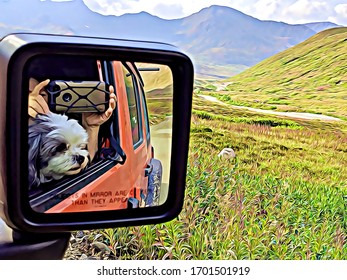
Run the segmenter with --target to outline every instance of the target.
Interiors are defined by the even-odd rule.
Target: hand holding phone
[[[102,113],[107,110],[109,101],[109,85],[104,82],[98,81],[73,81],[53,80],[45,88],[48,95],[48,104],[51,111],[59,113],[76,113],[93,112]]]

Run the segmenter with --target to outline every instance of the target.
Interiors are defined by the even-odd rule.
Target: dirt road
[[[164,121],[158,124],[151,127],[151,142],[154,149],[154,157],[160,160],[163,168],[162,183],[160,198],[160,204],[165,202],[168,192],[169,181],[170,171],[171,147],[172,125],[172,117],[167,117]]]
[[[223,102],[212,96],[204,95],[197,95],[200,97],[209,101],[239,109],[242,109],[265,114],[269,114],[288,117],[292,118],[296,118],[309,120],[313,120],[334,121],[342,121],[339,119],[334,117],[318,114],[307,113],[291,112],[280,112],[276,111],[259,109],[248,107],[231,105]]]
[[[12,230],[6,225],[4,221],[0,218],[0,244],[3,243],[12,242]]]

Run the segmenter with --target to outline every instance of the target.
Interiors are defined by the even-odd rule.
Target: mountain
[[[173,26],[171,22],[151,15],[147,13],[143,12],[136,14],[126,14],[119,17],[115,16],[104,16],[92,11],[80,0],[74,0],[65,2],[61,2],[33,0],[21,1],[23,0],[0,0],[0,6],[1,10],[0,23],[6,25],[6,28],[10,27],[12,31],[20,31],[47,32],[57,34],[61,31],[65,34],[69,34],[115,38],[162,41],[167,42],[171,36]],[[5,30],[1,30],[3,34]]]
[[[315,34],[317,29],[328,28],[329,24],[290,25],[285,23],[272,21],[262,21],[242,13],[234,9],[221,6],[212,6],[185,18],[173,20],[165,20],[144,12],[136,14],[127,14],[120,16],[104,16],[92,11],[81,1],[60,2],[33,0],[24,1],[18,0],[0,0],[1,13],[0,20],[0,37],[10,32],[30,31],[32,32],[62,34],[74,34],[79,35],[166,42],[177,46],[189,54],[193,59],[197,73],[215,77],[226,77],[239,72],[259,62],[264,59],[299,43]]]
[[[238,103],[243,103],[253,107],[266,106],[282,111],[300,111],[320,113],[336,116],[342,118],[347,119],[347,73],[346,69],[347,61],[347,27],[340,27],[323,31],[295,46],[273,56],[263,61],[228,80],[227,92],[228,98]]]
[[[309,23],[303,24],[314,31],[318,33],[319,32],[328,29],[338,27],[343,27],[334,23],[328,22],[312,22],[314,23]]]
[[[199,54],[195,57],[202,62],[211,62],[215,64],[234,64],[250,66],[266,58],[297,44],[315,34],[315,32],[306,26],[297,25],[293,25],[272,21],[262,21],[242,13],[234,9],[220,6],[212,6],[183,19],[180,28],[180,37],[177,44],[192,54]]]

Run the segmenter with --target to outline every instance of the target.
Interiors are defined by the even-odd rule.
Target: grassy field
[[[347,73],[346,69],[347,61],[347,43],[346,39],[347,35],[347,28],[335,28],[319,33],[302,43],[296,46],[265,60],[253,67],[227,80],[230,84],[227,86],[226,91],[217,93],[214,95],[222,100],[234,105],[241,105],[250,107],[283,111],[309,112],[329,115],[339,117],[347,120]]]
[[[206,260],[210,259],[293,260],[301,259],[314,260],[347,260],[347,125],[346,72],[346,54],[332,46],[345,43],[339,36],[341,30],[346,33],[346,28],[315,35],[330,39],[333,52],[325,52],[326,56],[335,55],[330,70],[323,75],[311,72],[323,60],[310,48],[315,59],[310,58],[305,44],[319,46],[316,39],[311,39],[291,54],[307,59],[305,63],[295,66],[301,59],[289,59],[283,55],[258,65],[231,79],[227,91],[220,92],[211,81],[197,84],[197,93],[212,94],[229,103],[270,109],[324,113],[340,117],[342,121],[329,122],[313,120],[293,119],[251,112],[211,102],[194,95],[191,135],[184,207],[178,218],[163,224],[103,230],[96,235],[109,248],[107,258],[120,259],[155,259]],[[150,114],[160,117],[169,110],[156,111],[156,95],[153,91],[149,96]],[[233,148],[237,156],[232,159],[220,159],[217,155],[225,147]],[[314,63],[310,74],[297,73],[306,64]],[[292,65],[293,69],[282,72],[282,65]],[[315,76],[317,81],[309,80],[311,74]]]
[[[110,246],[114,258],[121,259],[289,259],[347,259],[347,209],[347,127],[345,122],[298,121],[265,116],[230,109],[226,106],[217,105],[195,97],[187,178],[187,186],[184,207],[178,218],[165,224],[115,229],[107,229],[102,231],[104,242]],[[229,160],[222,160],[216,156],[223,147],[232,147],[236,153],[236,158]]]

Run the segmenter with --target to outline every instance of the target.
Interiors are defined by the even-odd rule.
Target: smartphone
[[[51,111],[58,113],[72,113],[95,112],[101,113],[107,111],[109,100],[109,85],[104,82],[98,81],[75,81],[53,80],[47,85],[45,89],[48,95],[48,104]]]

